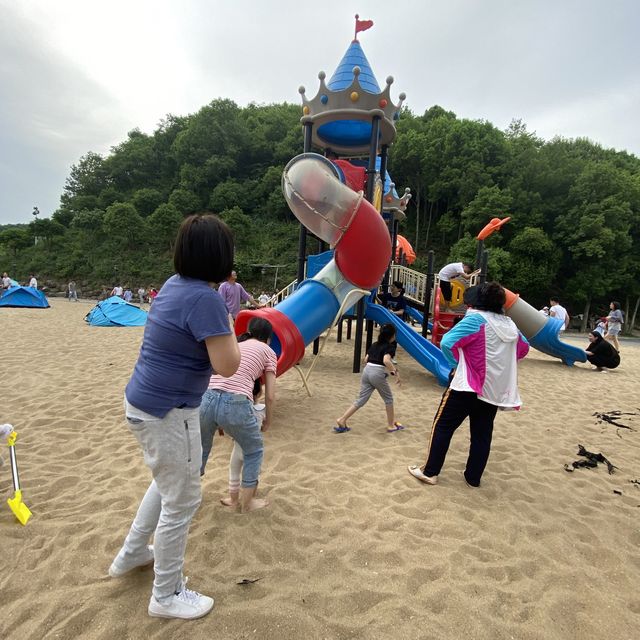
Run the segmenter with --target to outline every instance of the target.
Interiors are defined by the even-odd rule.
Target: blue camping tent
[[[98,303],[85,317],[85,321],[94,326],[144,326],[147,318],[147,312],[133,305],[126,302],[121,298],[117,296],[113,296]]]
[[[37,289],[30,287],[15,286],[8,289],[0,296],[0,307],[14,307],[37,308],[49,308],[50,306],[44,293]]]

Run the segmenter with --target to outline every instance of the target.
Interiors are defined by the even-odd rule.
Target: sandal
[[[402,430],[405,428],[402,424],[396,421],[395,423],[394,421],[394,426],[392,427],[387,428],[387,432],[390,433],[397,431]]]
[[[344,433],[348,432],[352,429],[349,427],[345,424],[346,425],[337,425],[333,427],[333,431],[336,433]]]

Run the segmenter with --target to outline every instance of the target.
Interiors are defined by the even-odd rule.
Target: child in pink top
[[[269,428],[275,403],[276,355],[268,345],[272,334],[271,324],[264,318],[253,318],[249,323],[248,332],[238,338],[241,360],[237,372],[228,379],[214,374],[211,378],[208,391],[204,395],[200,410],[201,432],[203,451],[201,474],[203,474],[212,446],[214,432],[219,429],[231,436],[242,451],[243,461],[240,487],[230,485],[230,496],[222,502],[228,506],[238,506],[245,512],[266,506],[268,501],[255,498],[264,449],[262,433]],[[266,414],[260,425],[253,406],[254,398],[253,394],[255,379],[265,378],[265,392]],[[238,467],[238,450],[232,454],[232,467]],[[231,473],[231,482],[235,480],[235,473]]]

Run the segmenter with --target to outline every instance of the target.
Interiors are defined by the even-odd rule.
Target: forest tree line
[[[543,141],[516,120],[505,132],[486,121],[462,119],[436,105],[418,116],[405,109],[398,123],[398,136],[390,151],[389,171],[400,192],[408,185],[414,194],[399,232],[412,242],[418,255],[415,268],[425,271],[427,250],[435,251],[437,267],[453,259],[475,260],[475,235],[492,217],[510,215],[512,220],[488,240],[489,277],[518,292],[533,305],[547,304],[550,295],[558,295],[573,315],[603,312],[609,300],[620,300],[631,322],[640,301],[640,159],[628,153],[607,149],[587,139]],[[181,220],[190,213],[209,209],[223,218],[236,234],[236,262],[241,280],[253,287],[272,287],[271,272],[264,276],[258,264],[284,264],[279,282],[283,286],[295,277],[298,224],[285,202],[280,185],[283,166],[303,149],[299,106],[288,104],[238,106],[230,100],[218,99],[189,116],[167,116],[150,136],[135,129],[105,157],[89,151],[72,167],[63,189],[59,208],[48,218],[37,219],[29,224],[0,226],[0,269],[22,281],[30,273],[61,285],[72,278],[95,290],[119,283],[160,285],[172,272],[172,243]]]

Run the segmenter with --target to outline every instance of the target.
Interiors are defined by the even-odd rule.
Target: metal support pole
[[[484,249],[482,253],[481,266],[481,271],[479,275],[479,283],[482,284],[486,282],[487,277],[488,255],[488,251]]]
[[[365,341],[366,348],[367,354],[373,342],[373,328],[374,323],[370,320],[366,320],[366,343]]]
[[[337,331],[337,342],[340,343],[342,342],[342,334],[344,317],[341,317],[338,322]]]
[[[366,198],[369,202],[373,202],[375,183],[376,167],[376,163],[380,125],[380,116],[375,116],[372,120],[372,128],[367,172]]]
[[[399,222],[397,219],[393,219],[392,242],[392,264],[395,260],[395,256],[397,241]]]
[[[348,318],[347,321],[347,340],[351,340],[352,334],[352,318]]]
[[[380,126],[380,116],[374,116],[372,120],[372,126],[367,173],[366,198],[370,203],[373,202],[375,186],[376,168],[376,163]],[[364,306],[365,302],[362,298],[358,303],[357,309],[356,326],[356,332],[354,348],[353,373],[359,373],[361,364],[361,354],[364,319]]]
[[[319,350],[320,340],[320,339],[318,336],[313,342],[313,355],[317,355]]]
[[[484,240],[478,240],[476,257],[475,264],[475,268],[477,269],[481,268],[483,249],[484,251]]]
[[[424,296],[424,311],[422,329],[421,333],[423,337],[427,337],[428,325],[428,321],[431,304],[431,299],[433,291],[434,281],[435,276],[434,273],[434,253],[432,249],[428,253],[427,279],[426,277]]]
[[[300,224],[299,235],[298,257],[297,274],[297,282],[298,286],[303,282],[305,269],[306,255],[306,250],[307,230],[304,225]],[[303,151],[306,153],[311,151],[312,135],[312,123],[304,123],[304,142]]]
[[[361,365],[361,351],[363,334],[364,312],[364,307],[365,301],[363,297],[357,304],[357,311],[356,328],[354,346],[353,373],[359,373]]]

